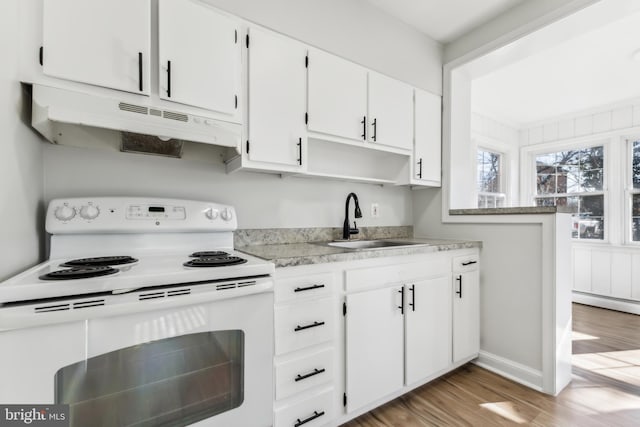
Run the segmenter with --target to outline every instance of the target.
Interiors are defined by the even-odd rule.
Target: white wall
[[[0,5],[0,56],[2,60],[0,72],[0,127],[2,131],[0,163],[0,256],[0,281],[38,262],[43,253],[40,245],[42,233],[41,226],[42,213],[43,183],[41,144],[37,136],[24,123],[25,114],[21,86],[18,80],[18,52],[15,48],[18,36],[18,5],[20,0],[4,0]]]
[[[233,205],[238,209],[239,228],[341,227],[344,220],[344,203],[349,192],[353,191],[358,195],[364,217],[358,221],[358,226],[397,225],[412,225],[412,206],[410,190],[402,187],[369,185],[307,178],[280,178],[279,175],[243,172],[226,175],[222,161],[215,163],[193,160],[174,159],[104,150],[79,148],[56,145],[46,145],[44,151],[46,180],[45,187],[46,201],[59,197],[92,196],[149,196],[209,200]],[[370,218],[370,205],[373,201],[380,204],[380,218]],[[352,204],[350,216],[354,217]]]
[[[204,0],[208,3],[248,20],[270,28],[292,37],[413,85],[437,94],[442,94],[442,49],[441,45],[413,28],[383,13],[363,0]]]

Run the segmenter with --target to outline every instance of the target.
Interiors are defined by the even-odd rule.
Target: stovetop
[[[95,256],[90,258],[52,259],[36,266],[0,284],[0,304],[11,302],[102,292],[124,293],[131,290],[154,286],[199,282],[208,282],[238,278],[272,275],[274,271],[273,264],[246,254],[230,250],[208,250],[191,253],[149,254]]]

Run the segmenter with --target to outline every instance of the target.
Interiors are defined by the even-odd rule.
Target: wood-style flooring
[[[573,308],[573,378],[571,384],[556,398],[537,392],[471,364],[465,366],[384,405],[347,423],[344,427],[373,427],[392,426],[396,427],[451,426],[502,426],[511,425],[595,427],[640,426],[640,316],[575,304]]]

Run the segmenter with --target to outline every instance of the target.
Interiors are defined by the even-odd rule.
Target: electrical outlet
[[[379,218],[379,204],[377,203],[372,203],[371,206],[371,217],[374,218]]]

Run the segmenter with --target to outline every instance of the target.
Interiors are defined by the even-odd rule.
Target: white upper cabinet
[[[306,132],[304,120],[306,109],[306,79],[305,58],[307,51],[305,46],[292,40],[262,29],[250,28],[249,33],[248,62],[249,71],[248,82],[248,139],[251,147],[247,154],[250,161],[283,166],[288,170],[302,170],[304,149],[306,145]]]
[[[412,167],[412,182],[424,185],[440,186],[441,180],[441,97],[428,92],[416,89],[415,92],[415,140],[414,153]]]
[[[43,2],[43,73],[50,76],[119,90],[148,95],[150,91],[150,37],[151,13],[150,0],[107,0],[48,0]]]
[[[368,120],[369,124],[368,141],[374,143],[409,150],[413,147],[413,88],[406,84],[374,72],[369,72],[369,115]]]
[[[240,42],[235,21],[202,3],[191,0],[159,0],[159,96],[164,99],[231,115],[236,113],[240,93],[239,89],[240,73]]]
[[[365,141],[367,128],[367,70],[357,65],[330,54],[310,48],[309,54],[308,77],[308,130],[335,136],[356,140]]]

